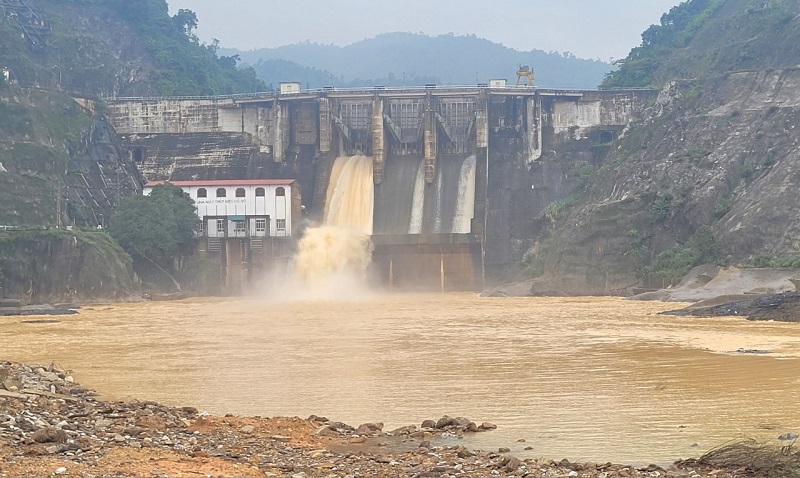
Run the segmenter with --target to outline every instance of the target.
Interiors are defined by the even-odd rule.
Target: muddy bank
[[[388,431],[379,423],[369,423],[354,427],[322,417],[288,418],[209,416],[189,407],[171,407],[152,402],[108,402],[97,400],[93,392],[82,387],[66,372],[53,366],[47,368],[0,361],[0,474],[3,478],[23,476],[120,477],[148,476],[285,477],[299,478],[322,477],[476,477],[499,476],[532,477],[739,477],[760,475],[741,467],[726,469],[696,461],[686,462],[665,469],[655,466],[640,468],[610,464],[557,462],[549,460],[519,460],[504,449],[489,451],[469,450],[458,437],[494,429],[491,423],[477,424],[467,419],[446,417]]]
[[[707,302],[701,302],[683,309],[662,312],[663,315],[707,317],[730,316],[745,316],[748,320],[763,321],[800,322],[800,292],[788,292],[786,293],[765,295],[743,300],[730,300],[718,305]]]

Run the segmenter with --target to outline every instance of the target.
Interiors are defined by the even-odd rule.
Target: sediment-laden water
[[[248,415],[324,415],[353,424],[383,419],[389,428],[450,414],[497,423],[498,430],[463,440],[464,445],[486,449],[508,447],[521,456],[641,463],[662,463],[699,454],[732,438],[751,437],[773,441],[781,433],[800,430],[800,327],[796,324],[748,322],[738,318],[695,319],[658,316],[656,312],[675,304],[643,303],[614,299],[478,298],[471,294],[434,294],[426,295],[376,295],[349,302],[272,302],[261,300],[198,300],[86,307],[76,316],[59,317],[59,323],[25,323],[26,318],[0,319],[1,358],[30,362],[55,363],[74,370],[77,380],[114,398],[158,400],[169,404],[192,405],[209,412]],[[732,353],[741,348],[773,351],[768,355]]]

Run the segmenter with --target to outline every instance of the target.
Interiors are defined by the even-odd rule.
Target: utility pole
[[[58,89],[61,90],[62,88],[62,71],[60,66],[58,65],[52,65],[54,66],[50,68],[57,68],[58,70]]]
[[[57,189],[56,198],[56,220],[55,222],[56,228],[60,228],[61,224],[61,188],[60,185]]]

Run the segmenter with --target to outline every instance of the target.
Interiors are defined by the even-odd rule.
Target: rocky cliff
[[[4,292],[7,296],[21,299],[26,303],[121,301],[137,297],[138,287],[134,280],[131,258],[104,232],[48,230],[44,231],[0,231],[0,278],[4,279]]]
[[[752,69],[740,70],[712,55],[727,52],[730,46],[721,43],[744,18],[777,20],[769,24],[781,31],[766,31],[747,39],[748,52],[768,49],[770,40],[781,34],[797,38],[799,18],[786,16],[798,2],[734,1],[719,6],[706,17],[697,17],[701,27],[688,48],[679,48],[663,59],[663,66],[680,58],[690,58],[695,67],[674,70],[674,74],[698,72],[699,78],[685,79],[672,77],[665,81],[660,96],[641,121],[628,127],[615,144],[605,163],[588,183],[579,203],[564,220],[558,223],[546,254],[545,275],[534,286],[534,292],[604,293],[624,291],[635,286],[662,286],[675,279],[662,269],[693,255],[690,243],[700,230],[715,242],[715,261],[728,264],[770,264],[800,256],[800,212],[796,206],[800,198],[800,69],[793,66],[796,55],[765,55],[763,63],[749,62]],[[720,40],[708,35],[726,26]],[[666,75],[665,66],[657,70],[657,79]],[[705,58],[712,69],[700,68]]]

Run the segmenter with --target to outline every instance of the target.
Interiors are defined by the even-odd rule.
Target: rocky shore
[[[667,469],[652,465],[642,468],[611,464],[575,463],[515,458],[505,449],[487,451],[471,450],[458,443],[458,437],[472,433],[489,432],[496,427],[489,422],[479,424],[462,417],[445,417],[388,431],[379,423],[366,423],[356,427],[317,416],[306,418],[210,416],[190,407],[169,407],[153,402],[110,402],[97,400],[95,393],[78,385],[68,373],[53,365],[47,367],[0,361],[0,478],[23,477],[243,477],[340,478],[379,477],[445,478],[456,477],[654,477],[732,477],[765,476],[744,467],[720,467],[694,460],[677,464]]]
[[[662,312],[662,315],[708,317],[733,316],[740,316],[755,321],[765,321],[800,322],[800,292],[787,292],[786,293],[765,295],[742,300],[719,300],[720,304],[709,304],[701,302],[686,308]]]

